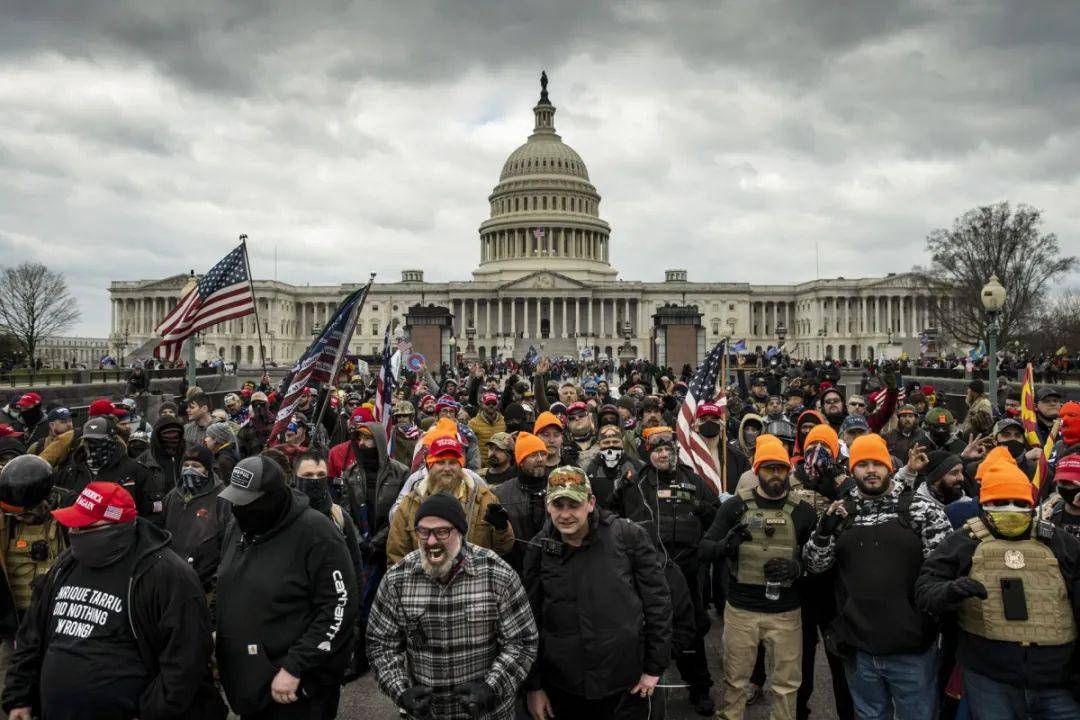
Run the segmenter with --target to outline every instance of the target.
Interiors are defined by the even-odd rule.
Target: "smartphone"
[[[1021,578],[1006,578],[1000,580],[1001,585],[1004,616],[1006,620],[1015,621],[1028,621],[1028,613],[1023,582]]]

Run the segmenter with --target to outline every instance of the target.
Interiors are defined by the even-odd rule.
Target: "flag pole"
[[[721,464],[721,482],[720,493],[725,492],[728,485],[727,480],[727,424],[728,414],[727,405],[725,401],[723,406],[724,410],[722,416],[720,443],[718,450],[718,459]],[[725,341],[724,353],[721,362],[720,387],[720,391],[724,396],[726,401],[726,393],[728,366],[728,353],[730,349],[730,345]]]
[[[242,244],[249,282],[249,286],[251,290],[255,317],[259,343],[259,350],[260,362],[262,367],[263,375],[267,374],[265,354],[265,348],[262,336],[261,324],[258,311],[258,302],[253,282],[253,274],[247,247],[246,243],[248,238],[247,234],[240,234],[239,238]]]
[[[328,387],[336,383],[337,375],[352,338],[358,316],[369,295],[376,273],[371,273],[369,280],[364,289],[363,297],[353,308],[347,321],[345,329],[332,370]],[[316,428],[321,421],[329,401],[330,393],[329,388],[323,398],[316,416],[312,423],[312,428]]]

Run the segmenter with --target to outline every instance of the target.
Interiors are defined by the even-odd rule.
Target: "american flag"
[[[329,382],[346,347],[347,339],[351,334],[350,321],[355,322],[354,310],[358,311],[364,300],[368,285],[355,291],[345,299],[326,324],[322,331],[292,368],[285,384],[286,389],[270,438],[278,438],[288,423],[303,392],[310,387],[318,387],[319,383]]]
[[[697,409],[700,404],[715,401],[717,394],[717,380],[726,349],[726,339],[717,344],[698,368],[689,385],[686,397],[679,411],[676,423],[676,431],[680,462],[689,466],[717,493],[723,492],[721,472],[717,462],[712,456],[704,439],[693,428]],[[726,396],[722,396],[718,402],[726,415]],[[724,453],[724,448],[720,448],[720,452]]]
[[[156,357],[174,362],[178,360],[184,341],[195,333],[224,321],[245,316],[255,312],[255,303],[246,256],[245,248],[242,244],[227,255],[206,274],[199,279],[195,287],[187,293],[154,330],[163,338],[153,352]]]
[[[392,399],[395,383],[391,363],[393,348],[391,337],[392,324],[388,323],[385,331],[383,348],[375,398],[374,419],[383,425],[389,439],[392,420]]]

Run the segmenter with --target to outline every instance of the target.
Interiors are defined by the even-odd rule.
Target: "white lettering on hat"
[[[249,489],[254,478],[254,473],[243,468],[238,467],[234,467],[231,476],[231,484],[242,489]]]
[[[95,502],[99,503],[103,501],[103,496],[89,488],[85,488],[82,492],[82,496],[87,498]]]
[[[77,499],[75,504],[80,506],[89,511],[94,511],[96,507],[96,503],[84,496],[81,496]]]

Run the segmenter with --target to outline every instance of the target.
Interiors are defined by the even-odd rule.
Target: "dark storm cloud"
[[[613,228],[612,260],[624,278],[658,280],[664,267],[689,266],[694,280],[789,282],[813,278],[817,249],[823,275],[861,276],[904,270],[923,260],[923,237],[974,205],[1005,199],[1041,206],[1067,252],[1078,252],[1080,123],[1080,13],[1068,3],[634,2],[442,2],[168,3],[22,2],[5,6],[0,42],[0,265],[36,256],[68,273],[84,307],[82,332],[107,333],[104,290],[110,279],[154,278],[204,265],[248,232],[257,275],[270,277],[277,246],[279,279],[297,283],[353,281],[372,270],[393,281],[402,267],[423,265],[430,280],[464,279],[477,262],[476,226],[489,214],[486,200],[506,156],[526,138],[539,68],[548,69],[559,132],[584,158]]]

